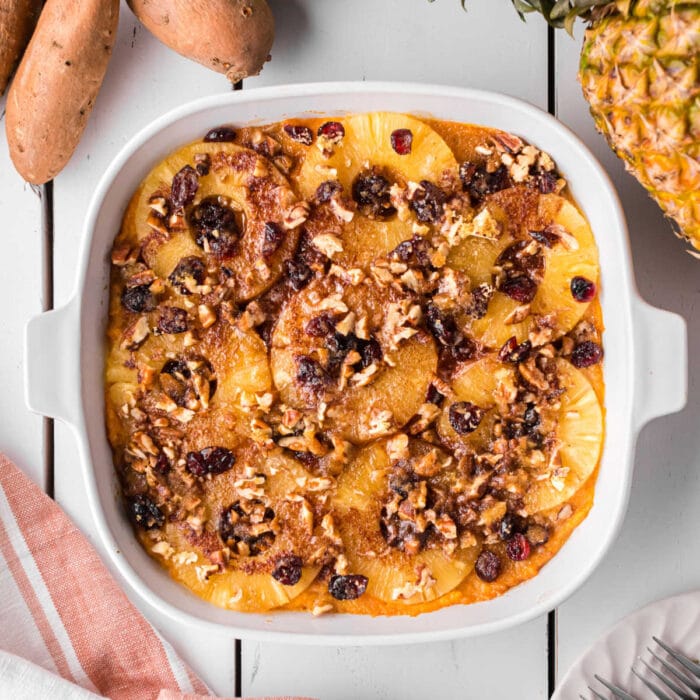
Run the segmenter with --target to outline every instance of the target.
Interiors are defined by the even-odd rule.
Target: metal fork
[[[662,666],[663,672],[658,671],[640,657],[640,660],[647,670],[676,695],[671,696],[654,683],[644,678],[633,666],[630,671],[660,700],[700,700],[700,665],[656,637],[651,638],[691,676],[673,666],[647,646],[647,650]],[[620,687],[595,674],[596,679],[612,693],[614,698],[621,700],[638,700]],[[607,699],[590,686],[588,688],[596,700],[605,700]],[[584,696],[580,695],[581,700],[587,700]]]

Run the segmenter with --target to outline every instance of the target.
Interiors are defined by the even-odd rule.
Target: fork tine
[[[644,678],[632,667],[631,670],[634,675],[660,700],[673,700],[670,696],[663,691],[657,686]]]
[[[609,690],[613,693],[613,695],[621,700],[638,700],[621,688],[612,684],[596,674],[593,676]]]
[[[671,656],[697,678],[700,678],[700,664],[694,662],[684,655],[678,652],[656,637],[652,637],[655,642],[660,646]]]
[[[692,690],[697,693],[700,693],[700,684],[695,683],[694,681],[671,665],[648,647],[647,646],[647,651],[670,673]]]
[[[591,692],[596,700],[606,700],[606,698],[594,690],[592,687],[588,686],[588,688]]]
[[[640,660],[648,670],[681,698],[681,700],[698,700],[697,695],[690,695],[675,683],[655,669],[643,659],[640,658]]]

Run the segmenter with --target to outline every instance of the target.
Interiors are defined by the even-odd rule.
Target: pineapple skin
[[[679,228],[678,234],[700,250],[700,0],[641,0],[628,2],[612,3],[594,11],[584,40],[579,73],[579,80],[597,127],[628,170],[645,187],[667,215],[675,220]]]

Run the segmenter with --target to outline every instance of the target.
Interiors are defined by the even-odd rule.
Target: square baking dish
[[[151,123],[128,142],[111,164],[97,186],[84,221],[81,256],[74,295],[68,305],[33,318],[26,328],[26,398],[30,409],[68,422],[75,434],[97,534],[120,572],[139,595],[170,617],[205,628],[225,629],[233,636],[271,641],[339,645],[362,645],[422,642],[489,633],[527,621],[557,606],[589,577],[614,540],[624,517],[632,479],[635,442],[641,427],[654,417],[680,410],[685,403],[687,350],[685,322],[680,316],[648,306],[638,295],[634,281],[626,226],[618,196],[601,166],[575,135],[551,116],[526,103],[494,93],[427,85],[361,82],[296,85],[233,92],[185,104]],[[330,615],[317,618],[299,612],[241,613],[220,609],[202,601],[176,582],[142,550],[120,506],[116,478],[104,424],[103,371],[109,283],[109,252],[131,194],[148,171],[168,153],[222,123],[241,125],[272,122],[291,117],[340,114],[375,110],[395,111],[483,125],[513,132],[552,155],[595,233],[600,255],[602,304],[605,326],[606,438],[592,511],[553,559],[534,577],[495,599],[466,606],[454,606],[416,616],[379,617]]]

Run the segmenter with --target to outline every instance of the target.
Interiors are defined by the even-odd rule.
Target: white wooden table
[[[651,423],[640,436],[630,510],[617,543],[591,579],[554,613],[512,630],[481,639],[380,649],[296,647],[212,638],[171,623],[132,595],[136,604],[216,692],[223,695],[305,694],[326,699],[373,698],[547,698],[560,674],[614,621],[648,601],[700,586],[696,536],[700,523],[700,432],[697,428],[700,394],[694,386],[700,377],[700,320],[692,316],[700,297],[700,266],[673,239],[657,208],[623,169],[594,130],[574,76],[580,42],[552,32],[537,17],[522,25],[507,0],[470,0],[468,14],[453,0],[271,0],[278,27],[272,60],[259,77],[245,81],[243,88],[308,81],[381,79],[432,82],[490,89],[514,95],[554,112],[589,144],[607,167],[622,196],[630,225],[637,279],[642,293],[651,303],[683,314],[690,324],[690,403],[683,413]],[[0,265],[5,302],[0,324],[0,447],[51,494],[91,540],[94,536],[72,436],[67,428],[31,414],[24,408],[22,380],[23,328],[30,315],[67,301],[73,290],[82,221],[94,183],[123,144],[153,118],[184,101],[230,89],[225,79],[170,52],[140,27],[123,2],[118,41],[105,83],[81,145],[66,170],[38,196],[12,170],[2,133],[0,141]]]

